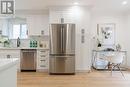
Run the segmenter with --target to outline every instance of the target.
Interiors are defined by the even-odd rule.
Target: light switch
[[[81,43],[85,43],[85,29],[81,29]]]

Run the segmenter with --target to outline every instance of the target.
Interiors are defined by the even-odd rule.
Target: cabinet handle
[[[42,52],[47,52],[45,51],[39,51]]]
[[[40,65],[40,67],[46,67],[46,65]]]
[[[45,55],[41,55],[41,57],[47,57]]]
[[[7,58],[11,58],[11,55],[7,55]]]
[[[39,60],[42,61],[47,61],[45,60]]]

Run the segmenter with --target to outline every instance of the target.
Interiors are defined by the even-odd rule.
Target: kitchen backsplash
[[[32,36],[28,39],[20,39],[20,47],[30,47],[30,41],[37,41],[37,47],[48,48],[49,48],[49,36]],[[17,47],[17,39],[10,39],[10,47]]]

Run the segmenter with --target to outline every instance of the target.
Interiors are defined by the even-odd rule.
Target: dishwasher
[[[21,58],[20,67],[21,71],[36,71],[36,49],[21,49]]]

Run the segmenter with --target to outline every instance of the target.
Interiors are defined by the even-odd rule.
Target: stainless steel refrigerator
[[[75,74],[75,24],[51,24],[50,27],[50,51],[49,66],[49,73],[52,74]]]

